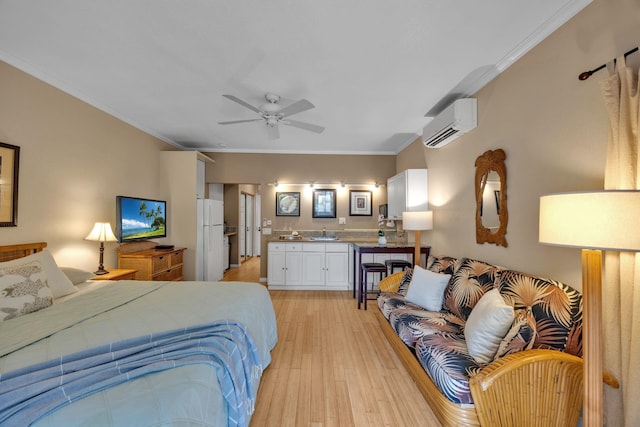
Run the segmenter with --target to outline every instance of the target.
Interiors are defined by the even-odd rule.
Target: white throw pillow
[[[42,270],[40,262],[34,261],[33,262],[15,266],[0,268],[0,321],[6,320],[37,311],[43,308],[50,306],[53,302],[53,296],[51,290],[47,285],[46,275]]]
[[[95,277],[95,274],[84,270],[71,267],[58,267],[72,283],[73,285],[77,285],[85,282]]]
[[[497,289],[492,289],[484,294],[473,308],[468,318],[464,328],[464,333],[467,346],[469,353],[478,364],[485,364],[491,362],[501,342],[512,325],[514,318],[514,312],[513,307],[505,303],[503,298]]]
[[[437,312],[442,310],[444,293],[446,287],[452,275],[437,273],[424,269],[419,266],[415,266],[409,287],[405,299],[410,302],[418,305],[428,310]]]
[[[45,249],[43,251],[21,258],[10,261],[0,263],[0,269],[10,267],[18,266],[37,261],[41,264],[43,272],[45,273],[48,285],[52,292],[54,299],[73,293],[78,291],[78,290],[69,279],[58,267],[53,257],[49,251]]]

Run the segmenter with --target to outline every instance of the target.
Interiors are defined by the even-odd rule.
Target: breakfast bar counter
[[[415,246],[404,243],[388,243],[385,245],[381,245],[376,241],[367,241],[365,242],[352,242],[354,254],[354,267],[353,271],[354,275],[353,286],[353,297],[356,298],[356,286],[358,286],[361,280],[361,273],[362,255],[370,253],[373,254],[412,254],[412,263],[414,265],[421,260],[415,260]],[[421,254],[425,254],[427,259],[430,252],[430,246],[421,246],[420,250]]]

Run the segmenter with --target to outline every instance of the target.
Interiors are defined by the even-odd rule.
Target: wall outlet
[[[272,229],[270,228],[262,228],[262,231],[264,235],[271,235],[272,233]]]
[[[272,221],[271,220],[267,220],[267,225],[270,226],[272,225]]]
[[[344,217],[339,217],[339,224],[342,225],[346,224],[346,218]]]

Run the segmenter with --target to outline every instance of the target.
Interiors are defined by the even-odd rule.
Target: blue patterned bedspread
[[[247,426],[254,409],[254,404],[263,368],[259,352],[245,326],[233,321],[218,321],[209,324],[142,336],[104,345],[6,373],[0,376],[0,425],[27,425],[40,417],[90,394],[147,374],[192,364],[206,364],[214,366],[228,409],[229,426]]]

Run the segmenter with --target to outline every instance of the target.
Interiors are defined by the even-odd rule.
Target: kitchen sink
[[[340,239],[336,237],[335,237],[311,237],[310,240],[327,241],[335,241]]]

